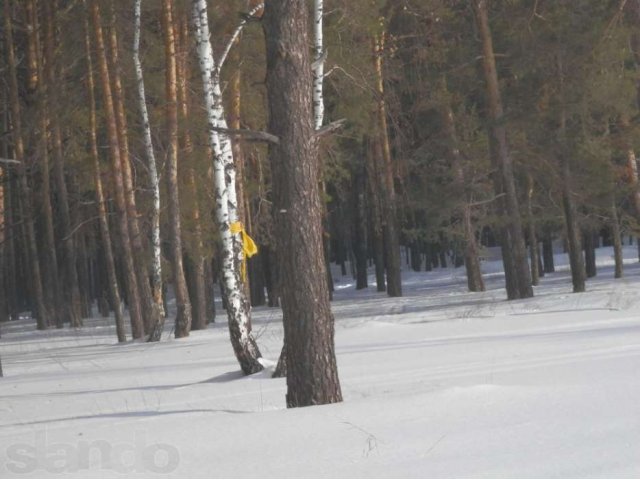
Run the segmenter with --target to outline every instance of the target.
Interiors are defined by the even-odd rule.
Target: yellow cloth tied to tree
[[[243,252],[242,273],[242,278],[244,282],[246,282],[247,270],[247,259],[253,256],[258,253],[258,248],[253,239],[249,236],[241,222],[235,222],[230,224],[230,230],[232,234],[241,234]]]

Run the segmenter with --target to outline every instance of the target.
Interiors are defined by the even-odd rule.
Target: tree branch
[[[344,127],[347,119],[343,118],[330,123],[322,127],[315,132],[316,137],[323,137],[328,135]]]
[[[256,19],[255,15],[258,11],[264,7],[264,3],[259,3],[250,11],[246,14],[244,14],[242,19],[234,31],[223,52],[219,59],[217,68],[220,72],[224,64],[233,45],[248,21]]]
[[[263,131],[259,131],[244,129],[231,129],[219,127],[210,127],[213,131],[230,136],[243,137],[243,139],[250,141],[264,142],[271,143],[276,145],[280,143],[280,139],[275,135]]]
[[[17,160],[13,159],[0,158],[0,164],[17,165],[21,163]]]

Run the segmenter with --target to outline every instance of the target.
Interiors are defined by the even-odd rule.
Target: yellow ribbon
[[[242,240],[243,255],[242,270],[242,278],[244,282],[246,282],[247,272],[247,259],[253,256],[258,253],[258,248],[254,241],[248,234],[244,228],[241,222],[238,221],[230,224],[230,230],[232,234],[240,233]]]

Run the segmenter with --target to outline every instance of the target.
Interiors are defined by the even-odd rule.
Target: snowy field
[[[466,293],[464,268],[416,274],[405,272],[404,298],[390,299],[374,290],[356,292],[349,277],[338,277],[334,305],[339,373],[345,402],[337,405],[285,410],[285,380],[271,379],[268,371],[248,377],[240,376],[220,309],[216,325],[180,340],[171,339],[169,324],[162,343],[117,345],[110,321],[96,318],[81,330],[34,331],[33,321],[22,320],[3,325],[0,349],[6,378],[0,380],[0,476],[76,477],[129,476],[282,477],[640,477],[640,271],[636,247],[626,247],[625,279],[613,280],[611,248],[598,250],[599,276],[589,281],[586,294],[572,294],[565,256],[558,255],[559,271],[542,279],[533,299],[506,303],[502,277],[495,262],[485,264],[488,292],[479,294]],[[254,330],[265,358],[276,361],[282,342],[281,316],[276,309],[254,309]]]

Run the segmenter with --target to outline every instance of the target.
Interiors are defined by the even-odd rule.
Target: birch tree
[[[142,122],[144,143],[151,190],[153,199],[151,207],[151,232],[152,254],[151,275],[152,295],[159,311],[160,317],[164,317],[162,294],[161,240],[160,231],[160,188],[156,160],[152,140],[149,118],[146,101],[145,87],[142,66],[139,53],[141,30],[141,12],[142,0],[135,0],[134,11],[134,27],[133,56],[136,78],[139,108]]]
[[[208,140],[213,156],[214,181],[216,202],[216,216],[221,242],[221,260],[222,278],[227,299],[227,312],[231,341],[236,356],[244,373],[249,374],[259,371],[263,368],[259,360],[261,355],[257,345],[251,333],[250,306],[242,286],[241,265],[243,260],[242,237],[243,227],[238,224],[237,199],[235,180],[235,166],[230,138],[223,131],[227,129],[227,125],[222,98],[220,71],[233,43],[239,34],[238,28],[234,33],[233,37],[226,47],[219,61],[215,60],[211,43],[206,0],[193,0],[192,13],[196,39],[196,45],[203,86],[203,92],[208,124]]]

